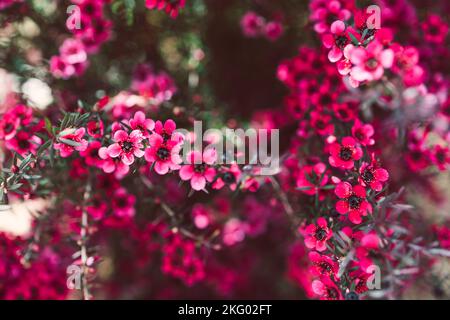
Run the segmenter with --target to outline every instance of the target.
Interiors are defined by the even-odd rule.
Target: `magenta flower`
[[[20,124],[20,119],[14,115],[10,113],[5,113],[7,114],[2,115],[2,117],[0,120],[0,140],[9,140],[13,138],[16,134],[18,128]]]
[[[58,56],[52,56],[50,60],[50,71],[55,78],[67,79],[71,77],[75,74],[75,67],[64,60],[62,57]]]
[[[326,165],[320,162],[314,165],[315,166],[309,165],[305,166],[301,168],[296,182],[298,188],[304,193],[309,195],[313,195],[319,192],[320,187],[324,186],[328,183],[329,178],[327,174],[325,174],[326,169]]]
[[[215,180],[212,185],[212,189],[221,189],[223,186],[228,185],[232,191],[236,190],[237,186],[238,183],[241,178],[242,173],[241,170],[237,164],[233,163],[233,165],[232,163],[228,169],[228,167],[224,167],[220,168],[218,176]]]
[[[328,277],[324,276],[319,280],[315,280],[312,282],[312,286],[313,292],[319,296],[321,300],[342,300],[342,295],[339,289],[333,281]]]
[[[265,22],[264,18],[252,11],[248,11],[241,19],[240,23],[243,34],[248,37],[255,37],[260,35],[264,29],[265,23]]]
[[[163,175],[169,172],[169,170],[178,170],[182,161],[180,154],[181,148],[182,147],[181,143],[177,141],[171,140],[164,141],[164,139],[160,134],[155,133],[149,137],[150,147],[145,150],[145,159],[154,166],[155,171],[159,174]]]
[[[145,114],[141,111],[137,111],[134,116],[132,120],[131,118],[129,122],[130,127],[134,130],[140,130],[141,133],[143,137],[148,138],[149,138],[152,131],[155,127],[155,122],[151,119],[146,119]]]
[[[207,149],[202,154],[198,151],[193,151],[187,154],[188,164],[182,166],[179,172],[180,178],[185,181],[190,180],[191,187],[197,191],[202,190],[206,187],[206,182],[213,182],[216,172],[216,170],[212,167],[217,159],[217,155],[215,149]]]
[[[350,61],[354,65],[350,73],[351,77],[358,82],[380,80],[384,73],[384,69],[388,69],[392,67],[394,59],[394,54],[392,49],[384,49],[382,44],[377,41],[373,41],[365,48],[360,47],[352,48],[349,54]]]
[[[156,121],[155,124],[154,128],[154,132],[161,136],[164,140],[164,141],[173,140],[177,142],[180,142],[183,138],[184,137],[180,134],[175,132],[176,128],[176,124],[172,119],[168,119],[164,124],[160,121]]]
[[[330,258],[329,256],[320,254],[320,253],[314,251],[310,251],[308,255],[309,259],[312,264],[310,271],[314,276],[336,276],[339,270],[339,266],[338,262]]]
[[[134,205],[136,201],[136,197],[130,194],[123,188],[118,188],[114,193],[112,199],[112,209],[114,215],[123,218],[130,218],[134,216],[135,212]]]
[[[79,39],[69,38],[64,41],[59,50],[60,50],[61,58],[67,63],[72,65],[75,64],[82,63],[86,62],[87,58],[87,54],[85,48],[83,44]]]
[[[330,147],[330,153],[329,162],[331,166],[340,168],[345,169],[352,169],[354,166],[354,161],[358,160],[362,157],[363,153],[360,147],[358,147],[354,138],[350,137],[344,137],[341,144],[337,143],[338,142],[333,143]]]
[[[85,151],[88,146],[87,140],[83,139],[86,131],[85,128],[81,128],[77,129],[70,128],[66,129],[60,133],[58,138],[57,143],[54,143],[54,149],[59,151],[62,158],[68,157],[75,151]]]
[[[108,149],[105,147],[101,147],[98,151],[99,158],[103,160],[101,164],[101,169],[106,173],[114,173],[117,179],[121,179],[127,175],[129,171],[129,166],[123,163],[120,159],[121,158],[114,158],[110,157],[108,153]]]
[[[374,145],[375,141],[372,137],[374,134],[374,129],[372,125],[368,124],[364,124],[359,121],[355,121],[355,123],[353,127],[352,128],[352,135],[361,145],[365,146],[369,146]]]
[[[104,125],[102,120],[100,119],[96,120],[98,121],[89,121],[87,124],[87,134],[96,139],[99,139],[103,137],[104,131]]]
[[[346,27],[345,23],[339,20],[334,22],[333,22],[330,29],[331,33],[327,33],[323,35],[322,40],[323,45],[327,48],[331,49],[328,54],[328,58],[330,62],[336,62],[340,60],[343,56],[343,51],[346,46],[351,43],[351,39],[348,33],[352,33],[358,39],[358,33],[350,27]]]
[[[119,157],[125,165],[130,165],[134,163],[135,157],[140,158],[144,155],[143,147],[142,140],[142,133],[138,130],[134,130],[129,134],[123,130],[119,130],[114,133],[113,141],[117,142],[108,147],[108,154],[113,158]]]
[[[430,14],[422,25],[422,29],[425,35],[425,39],[429,42],[436,44],[442,44],[444,43],[448,33],[449,27],[442,19],[440,16],[434,14]]]
[[[315,249],[320,252],[325,251],[326,249],[326,242],[331,238],[333,233],[330,228],[328,228],[327,222],[324,217],[317,218],[317,225],[313,224],[308,225],[302,232],[305,238],[304,242],[307,248],[311,249]]]
[[[145,3],[146,7],[149,9],[164,10],[171,18],[175,18],[178,16],[179,10],[185,6],[185,0],[146,0]]]
[[[361,185],[370,187],[372,189],[378,192],[382,190],[383,186],[383,183],[389,179],[389,175],[388,171],[382,168],[376,166],[372,164],[363,163],[360,169],[360,173],[359,180]]]
[[[264,30],[266,38],[270,40],[271,41],[276,41],[283,33],[283,27],[281,23],[277,21],[272,21],[267,23]]]
[[[360,185],[353,186],[347,182],[342,182],[337,185],[335,189],[335,193],[340,199],[335,206],[337,212],[343,215],[348,213],[349,220],[355,224],[359,224],[363,221],[361,216],[366,216],[368,212],[371,213],[372,211],[372,207],[366,199],[366,191],[364,187]]]
[[[12,150],[16,152],[22,156],[26,155],[30,153],[35,154],[37,150],[42,143],[42,139],[34,135],[25,131],[19,131],[14,137],[6,141],[5,145],[7,149]]]

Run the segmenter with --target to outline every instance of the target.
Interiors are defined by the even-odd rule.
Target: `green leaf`
[[[350,37],[354,45],[357,45],[355,46],[359,45],[359,42],[355,36],[350,32],[348,34]]]
[[[51,136],[52,133],[52,124],[49,118],[47,117],[45,117],[45,125],[46,129]]]
[[[60,140],[61,142],[70,146],[75,147],[81,146],[81,143],[68,139],[63,138],[59,138],[59,142]]]

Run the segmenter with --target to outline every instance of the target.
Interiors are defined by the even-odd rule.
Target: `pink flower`
[[[342,295],[339,289],[336,285],[329,277],[325,276],[318,280],[314,280],[312,283],[312,288],[315,294],[319,295],[321,300],[342,300]]]
[[[82,156],[88,166],[92,166],[100,168],[102,168],[103,164],[103,160],[99,157],[99,150],[101,147],[101,143],[98,141],[91,141],[86,149],[86,150],[80,152],[80,156]]]
[[[124,218],[130,218],[134,216],[135,210],[134,206],[136,201],[136,197],[130,194],[123,188],[119,188],[113,193],[112,200],[112,205],[113,215]]]
[[[113,139],[116,143],[113,144],[108,147],[108,154],[113,158],[119,157],[124,164],[129,166],[134,163],[135,157],[140,158],[144,155],[143,146],[141,142],[142,138],[141,132],[138,130],[134,130],[129,134],[123,130],[119,130],[114,133]]]
[[[393,51],[390,49],[383,49],[383,45],[377,41],[373,41],[365,48],[360,47],[352,48],[349,54],[350,61],[354,66],[351,71],[350,74],[353,79],[359,82],[380,80],[384,73],[384,69],[389,69],[393,65],[394,55]]]
[[[34,135],[25,131],[18,131],[16,135],[12,138],[6,141],[5,145],[7,149],[11,150],[16,152],[22,156],[26,155],[30,153],[35,154],[37,150],[42,143],[42,139]]]
[[[185,0],[145,0],[145,4],[148,9],[152,9],[163,10],[173,18],[175,18],[178,16],[179,10],[185,6]]]
[[[232,191],[236,190],[237,186],[238,183],[241,177],[242,173],[238,165],[234,163],[232,164],[231,164],[229,168],[227,167],[221,167],[219,171],[219,174],[215,181],[213,182],[212,187],[214,189],[220,189],[225,185],[229,185],[229,186]]]
[[[323,163],[318,163],[313,166],[305,166],[301,168],[299,174],[297,178],[297,187],[304,193],[309,195],[313,195],[319,192],[320,187],[325,186],[327,183],[329,178],[325,173],[326,169],[326,165]]]
[[[69,38],[64,41],[59,50],[60,50],[61,58],[67,63],[72,65],[75,64],[82,63],[86,62],[87,58],[87,54],[85,48],[83,44],[79,39]]]
[[[20,119],[13,114],[9,112],[5,114],[4,114],[0,120],[0,140],[9,140],[13,138],[16,134],[20,124]]]
[[[60,155],[64,158],[68,157],[75,151],[82,151],[86,150],[88,146],[88,142],[83,138],[86,132],[85,128],[80,128],[76,129],[70,128],[66,129],[60,133],[56,143],[54,143],[54,149],[60,151]]]
[[[192,210],[192,216],[195,226],[199,229],[204,229],[208,227],[210,225],[211,221],[211,215],[209,211],[206,207],[201,204],[195,204]]]
[[[374,145],[375,141],[372,137],[374,134],[374,130],[372,125],[368,124],[364,124],[359,121],[355,121],[355,123],[353,127],[352,128],[352,135],[361,145],[365,146],[369,146]]]
[[[87,124],[87,134],[96,139],[102,138],[104,133],[104,128],[103,121],[100,119],[96,120],[98,121],[89,121]]]
[[[267,23],[265,27],[265,35],[270,41],[274,41],[276,40],[282,35],[283,31],[283,27],[281,23],[277,21],[272,21],[268,23]]]
[[[156,121],[155,123],[154,132],[161,136],[162,137],[164,141],[172,140],[178,143],[182,141],[183,140],[183,136],[179,133],[175,132],[176,128],[176,124],[172,119],[168,119],[164,124],[160,121]]]
[[[151,119],[146,119],[145,114],[141,111],[137,111],[139,112],[136,112],[133,118],[129,122],[130,127],[134,130],[140,130],[141,133],[143,137],[148,138],[149,138],[152,131],[155,127],[155,122]]]
[[[245,223],[236,218],[233,218],[226,222],[224,226],[222,234],[223,239],[223,243],[228,246],[232,246],[238,243],[243,241],[245,238],[246,233],[246,229],[247,227]]]
[[[348,217],[351,222],[355,224],[360,224],[362,220],[361,216],[366,216],[368,212],[372,213],[372,207],[366,199],[366,191],[364,187],[360,185],[353,186],[347,182],[341,182],[336,186],[335,190],[335,194],[341,199],[337,202],[335,207],[338,213],[343,214],[349,213]]]
[[[180,178],[185,181],[190,180],[191,187],[196,191],[203,190],[205,187],[207,182],[213,182],[216,172],[216,170],[212,167],[217,160],[217,155],[215,149],[208,149],[203,152],[203,156],[199,151],[193,151],[187,154],[188,164],[182,166],[179,172]]]
[[[58,56],[52,56],[50,60],[50,71],[56,79],[57,78],[67,79],[71,77],[75,74],[75,67],[64,60],[62,57]]]
[[[108,153],[108,149],[105,147],[101,147],[98,151],[98,153],[99,157],[103,160],[101,164],[101,169],[106,173],[112,173],[114,172],[117,179],[121,179],[127,175],[129,171],[129,166],[123,163],[120,159],[121,158],[114,158],[110,157]]]
[[[322,255],[315,251],[311,251],[308,255],[309,259],[312,264],[310,271],[313,275],[318,276],[323,276],[325,275],[330,277],[337,275],[339,270],[339,266],[338,262],[326,255]]]
[[[440,16],[434,14],[430,14],[427,18],[422,24],[422,29],[425,34],[425,39],[429,42],[437,44],[443,44],[447,35],[449,27],[441,18]]]
[[[354,161],[358,160],[362,157],[363,153],[360,147],[357,147],[356,142],[353,137],[344,137],[341,144],[337,143],[338,142],[333,143],[330,147],[330,153],[329,162],[331,166],[346,169],[352,169],[354,166]]]
[[[440,145],[436,145],[433,149],[431,155],[431,161],[437,166],[439,170],[444,171],[445,171],[450,163],[450,151],[448,147],[443,147]]]
[[[320,252],[327,250],[326,243],[333,235],[332,229],[328,228],[327,222],[324,217],[317,218],[317,225],[313,224],[308,225],[302,232],[305,238],[304,242],[307,248],[311,249],[315,249]]]
[[[328,54],[328,58],[330,62],[334,63],[340,60],[343,56],[343,50],[352,40],[348,34],[351,33],[358,39],[358,33],[350,27],[347,28],[343,21],[338,20],[338,21],[333,22],[330,29],[331,33],[327,33],[323,35],[322,40],[323,45],[327,48],[331,49]]]
[[[159,174],[163,175],[169,172],[169,170],[176,170],[180,169],[180,164],[182,161],[180,154],[182,144],[178,141],[170,140],[164,141],[164,139],[160,134],[155,133],[149,137],[150,147],[145,150],[145,159],[154,166],[155,171]]]
[[[264,18],[252,11],[248,11],[242,18],[240,24],[243,32],[245,36],[250,37],[255,37],[260,35],[264,29],[265,23],[265,22]]]
[[[382,190],[383,186],[382,182],[383,183],[389,179],[389,175],[388,171],[375,165],[376,164],[370,164],[364,163],[361,165],[360,172],[359,180],[362,186],[367,186],[378,192]]]

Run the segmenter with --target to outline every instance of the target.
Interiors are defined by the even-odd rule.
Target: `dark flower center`
[[[320,241],[326,238],[327,233],[324,229],[320,228],[316,230],[315,235],[314,235],[316,239]]]
[[[197,173],[203,173],[205,171],[206,167],[206,165],[204,164],[197,164],[195,165],[194,166],[194,171]]]
[[[359,208],[362,201],[362,198],[359,197],[355,195],[351,195],[348,200],[349,206],[351,209],[357,209]]]
[[[367,169],[365,170],[364,170],[361,176],[362,180],[366,183],[369,183],[373,181],[374,180],[374,176],[372,171],[368,169]]]
[[[337,37],[336,36],[335,42],[336,46],[341,49],[342,49],[347,45],[348,41],[347,37],[346,37],[342,35]]]
[[[4,129],[4,131],[7,133],[9,133],[13,131],[14,127],[11,123],[7,123]]]
[[[30,144],[29,141],[25,140],[19,140],[18,143],[18,147],[19,145],[20,149],[24,150],[29,148]]]
[[[342,147],[340,151],[339,156],[341,159],[345,161],[349,161],[352,157],[353,153],[351,148],[349,147]]]
[[[124,197],[118,197],[120,198],[116,199],[116,204],[118,208],[124,208],[128,206],[128,202],[126,198]]]
[[[375,58],[371,58],[366,61],[366,67],[370,70],[376,69],[378,66],[378,62]]]
[[[438,151],[436,154],[436,159],[437,159],[439,163],[445,163],[446,158],[445,156],[445,152],[441,151]]]
[[[223,181],[228,184],[231,184],[236,182],[236,178],[233,174],[229,172],[225,172],[222,177]]]
[[[167,160],[169,158],[170,152],[167,148],[162,147],[160,148],[159,148],[157,152],[157,156],[162,160]]]
[[[165,131],[163,131],[161,135],[162,136],[164,141],[168,141],[170,138],[172,136]]]
[[[320,269],[322,274],[328,273],[328,274],[332,272],[332,267],[329,263],[325,261],[321,261],[318,265]]]
[[[334,288],[327,288],[327,296],[329,299],[333,299],[334,300],[338,298],[339,296],[339,295],[336,289]]]
[[[123,151],[128,153],[129,152],[133,150],[133,143],[129,142],[130,141],[127,141],[123,142],[121,146]]]

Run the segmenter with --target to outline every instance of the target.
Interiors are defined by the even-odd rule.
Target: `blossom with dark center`
[[[190,180],[191,187],[196,191],[203,190],[205,187],[207,182],[212,182],[216,174],[216,170],[212,166],[216,163],[217,159],[217,154],[215,149],[208,149],[203,152],[203,154],[198,151],[193,151],[187,154],[188,164],[182,166],[179,173],[181,179],[185,181]]]
[[[237,186],[238,183],[241,178],[242,173],[240,168],[239,167],[235,162],[228,167],[221,167],[218,175],[212,185],[213,190],[214,189],[221,189],[224,185],[228,185],[229,187],[232,191],[236,190]]]
[[[339,263],[326,255],[322,255],[314,251],[313,251],[308,254],[308,256],[312,264],[310,271],[313,275],[317,276],[321,276],[325,275],[330,276],[336,276],[338,272],[339,268]]]
[[[450,151],[448,147],[443,147],[440,145],[436,145],[433,149],[431,153],[431,162],[437,166],[439,170],[444,171],[445,171],[450,163]]]
[[[342,295],[340,290],[336,285],[329,277],[325,276],[324,276],[319,280],[315,280],[312,282],[312,286],[313,292],[319,296],[321,300],[342,300]]]
[[[359,181],[362,186],[367,186],[374,190],[378,192],[382,190],[383,186],[383,183],[389,179],[389,175],[388,171],[376,165],[376,163],[369,164],[367,163],[363,163],[359,171],[360,175],[359,176]]]
[[[352,169],[354,166],[354,161],[358,160],[362,157],[363,153],[360,147],[358,147],[354,138],[350,137],[344,137],[341,144],[337,143],[338,142],[333,143],[330,147],[330,153],[329,162],[331,166],[340,168],[345,169]]]
[[[375,141],[372,137],[374,134],[374,129],[372,125],[368,124],[364,124],[360,121],[356,119],[355,123],[352,128],[352,135],[361,145],[365,146],[369,146],[374,145]]]
[[[182,161],[180,154],[181,149],[182,145],[182,140],[178,141],[172,140],[173,139],[166,140],[160,135],[157,133],[153,133],[149,139],[150,147],[145,150],[145,159],[154,166],[155,171],[159,174],[163,175],[169,172],[169,170],[176,170],[180,169],[180,165]]]
[[[151,119],[146,119],[145,114],[141,111],[137,111],[134,116],[132,120],[131,118],[129,122],[130,127],[134,130],[139,130],[141,133],[143,137],[148,138],[155,127],[155,122]]]
[[[17,152],[19,155],[24,156],[30,153],[35,154],[37,150],[42,143],[42,139],[28,132],[24,131],[20,131],[11,139],[6,141],[5,145],[7,149]]]
[[[334,63],[340,60],[343,56],[343,51],[346,46],[352,42],[351,38],[350,33],[354,36],[355,40],[359,38],[359,34],[351,27],[347,27],[343,21],[338,20],[332,23],[330,29],[331,33],[327,33],[323,35],[322,40],[323,45],[327,48],[331,49],[328,54],[329,61]]]
[[[69,128],[62,131],[59,135],[57,143],[54,143],[54,149],[59,151],[62,158],[68,157],[75,151],[84,151],[88,146],[88,142],[83,138],[85,134],[86,130],[85,128],[73,129],[74,128]]]
[[[305,229],[299,231],[304,234],[305,240],[305,246],[311,249],[315,249],[320,252],[325,251],[326,249],[326,242],[331,238],[332,234],[332,230],[328,227],[327,222],[323,217],[317,218],[317,224],[312,224],[308,225]]]
[[[120,158],[122,162],[126,165],[130,165],[134,163],[135,157],[141,158],[144,154],[142,140],[142,133],[138,130],[134,130],[129,134],[123,130],[119,130],[114,133],[113,140],[116,142],[108,147],[108,154],[113,158]]]
[[[372,207],[366,199],[366,191],[364,187],[360,185],[353,186],[347,182],[342,182],[337,185],[335,189],[335,193],[340,199],[336,204],[335,209],[341,214],[348,214],[349,220],[355,224],[359,224],[363,221],[361,216],[366,216],[367,214],[372,212]]]

